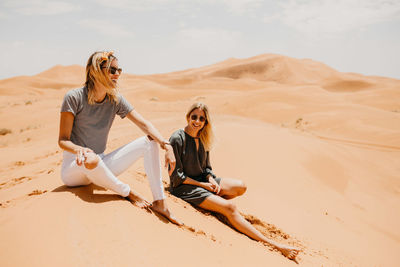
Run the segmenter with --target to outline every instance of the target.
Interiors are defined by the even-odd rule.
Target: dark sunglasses
[[[205,120],[205,117],[201,116],[198,116],[194,114],[192,115],[191,116],[191,120],[196,121],[199,117],[199,121],[201,122],[205,122],[206,118]]]
[[[110,67],[109,70],[110,73],[114,75],[118,71],[119,74],[123,73],[122,72],[122,68],[120,68]],[[103,69],[108,67],[102,67]]]

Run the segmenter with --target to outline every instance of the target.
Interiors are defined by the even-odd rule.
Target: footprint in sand
[[[44,191],[40,190],[37,189],[28,194],[28,196],[39,195],[43,194],[47,192],[47,190],[42,190]]]
[[[216,239],[213,235],[209,236],[202,230],[197,230],[193,227],[185,225],[184,225],[180,226],[180,227],[195,234],[196,235],[202,235],[210,238],[211,240],[216,241]]]
[[[18,178],[14,178],[10,180],[0,184],[0,190],[3,189],[9,188],[21,183],[25,182],[26,181],[32,180],[32,178],[24,176]]]
[[[21,161],[17,161],[13,164],[16,166],[24,166],[25,164],[25,162]]]
[[[26,195],[15,198],[11,200],[8,200],[4,202],[0,203],[0,208],[5,208],[9,207],[9,206],[14,204],[19,201],[26,199],[28,197],[36,195],[40,195],[45,193],[49,191],[45,190],[39,190],[37,189]]]
[[[137,176],[135,177],[136,179],[137,180],[141,182],[145,182],[147,176],[145,172],[140,170],[137,170],[136,172]]]

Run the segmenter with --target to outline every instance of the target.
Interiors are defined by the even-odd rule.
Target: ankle
[[[165,199],[159,199],[161,200],[157,200],[153,201],[153,206],[156,206],[162,208],[166,208],[167,204],[166,206],[166,202]]]

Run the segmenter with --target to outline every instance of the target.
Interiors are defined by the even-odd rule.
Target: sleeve
[[[173,134],[170,139],[170,143],[173,148],[176,161],[175,169],[174,170],[170,176],[171,185],[173,188],[178,186],[184,182],[182,181],[185,181],[187,177],[184,172],[183,169],[182,159],[181,156],[182,156],[183,144],[184,141],[180,136],[176,136]]]
[[[210,162],[209,151],[206,151],[206,168],[205,170],[206,176],[210,175],[214,178],[216,178],[216,175],[213,173],[212,168]]]
[[[123,118],[135,108],[121,95],[119,95],[119,103],[118,101],[117,107],[116,114]]]
[[[79,98],[72,90],[68,92],[67,92],[64,97],[61,108],[61,111],[59,112],[70,112],[75,116],[77,115],[79,107]]]

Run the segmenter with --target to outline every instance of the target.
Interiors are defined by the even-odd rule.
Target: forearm
[[[184,184],[188,184],[202,187],[202,183],[195,180],[191,178],[187,177],[186,178],[182,183]]]
[[[78,150],[82,148],[82,147],[75,144],[72,141],[68,140],[59,140],[58,145],[59,143],[60,148],[69,152],[76,154]]]
[[[165,145],[169,143],[168,140],[164,139],[160,132],[153,126],[151,122],[143,118],[139,113],[134,110],[132,110],[127,116],[130,120],[138,126],[143,132],[149,136],[156,142],[160,144],[163,149],[167,149]]]
[[[148,135],[163,147],[164,147],[165,143],[168,142],[154,126],[150,121],[145,120],[137,126],[146,134]]]
[[[218,187],[215,181],[214,183],[208,182],[199,182],[191,178],[187,177],[182,183],[184,184],[188,184],[196,186],[201,187],[211,192],[214,192],[219,193],[219,188],[218,190],[219,185]]]

